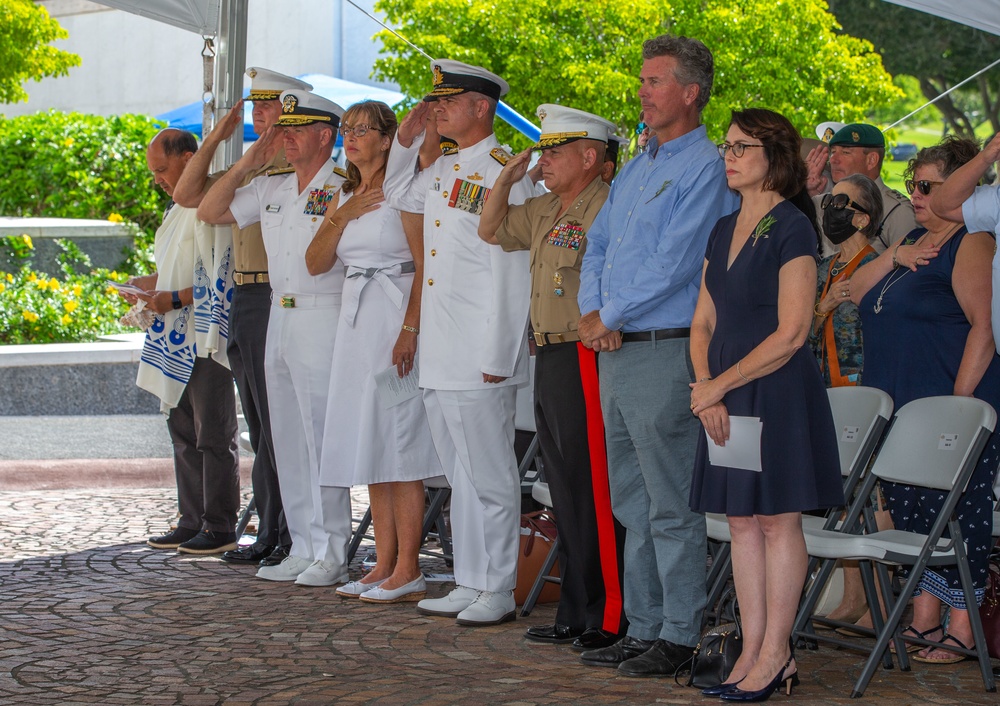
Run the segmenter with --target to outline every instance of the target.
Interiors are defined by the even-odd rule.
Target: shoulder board
[[[895,189],[890,189],[888,193],[892,197],[901,202],[909,200],[907,196]]]
[[[458,154],[459,150],[458,146],[453,144],[444,144],[444,142],[441,146],[441,152],[443,156]]]
[[[346,179],[349,176],[346,170],[336,165],[333,170],[334,174]]]
[[[511,158],[513,156],[510,154],[501,147],[498,147],[491,150],[490,156],[502,165],[506,165]]]
[[[294,167],[287,167],[285,168],[276,168],[268,170],[266,173],[267,176],[274,176],[283,174],[294,173]]]

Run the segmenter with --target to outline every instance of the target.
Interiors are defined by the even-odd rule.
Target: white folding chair
[[[804,528],[808,554],[824,560],[827,566],[839,559],[858,560],[869,570],[862,573],[877,639],[852,690],[851,697],[862,696],[880,661],[888,658],[889,641],[894,641],[899,668],[907,671],[909,663],[900,630],[901,617],[926,567],[955,565],[959,571],[976,646],[965,654],[977,654],[986,691],[995,691],[995,682],[978,613],[965,546],[955,510],[996,423],[996,412],[984,401],[966,397],[943,396],[914,400],[900,409],[868,475],[864,478],[840,530]],[[878,480],[923,487],[947,492],[946,499],[929,534],[892,530],[877,531],[870,498]],[[793,627],[793,636],[865,650],[866,646],[811,631],[812,612],[822,587],[817,581],[807,593]],[[911,570],[898,599],[894,601],[888,580],[887,566],[908,566]],[[882,595],[890,614],[883,622],[872,582],[870,562],[878,569]],[[869,534],[855,533],[862,519]],[[907,638],[911,641],[933,646],[933,641]],[[949,644],[947,650],[961,651]]]
[[[839,457],[845,492],[848,502],[882,437],[893,410],[893,400],[884,392],[875,388],[860,386],[847,386],[827,389],[837,435]],[[713,608],[721,598],[731,574],[731,538],[727,519],[724,514],[706,513],[707,536],[710,540],[722,544],[714,556],[708,579],[709,593],[707,605]],[[835,510],[824,516],[803,515],[803,526],[832,528],[838,520],[840,512]],[[816,578],[826,583],[826,576]]]

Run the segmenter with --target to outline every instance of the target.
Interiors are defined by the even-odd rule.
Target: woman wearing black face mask
[[[843,178],[822,201],[823,231],[840,252],[820,262],[817,273],[818,294],[810,339],[810,344],[822,371],[827,387],[856,385],[862,366],[861,324],[857,308],[850,300],[850,278],[857,268],[879,255],[869,244],[877,233],[882,214],[882,200],[877,185],[865,175],[857,174]]]

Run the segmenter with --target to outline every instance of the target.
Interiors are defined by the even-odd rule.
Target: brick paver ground
[[[539,606],[530,618],[496,627],[474,629],[456,626],[453,621],[419,616],[410,604],[378,606],[340,599],[328,588],[307,588],[255,580],[250,568],[229,566],[213,558],[192,558],[148,548],[143,542],[175,509],[170,488],[101,488],[94,489],[1,490],[0,498],[0,704],[140,704],[144,705],[385,704],[701,704],[713,702],[668,680],[620,678],[611,670],[582,666],[571,649],[525,642],[521,634],[528,625],[552,621],[553,606]],[[799,652],[800,687],[793,694],[794,703],[998,704],[998,695],[984,693],[975,662],[944,666],[915,665],[913,673],[880,672],[861,701],[847,698],[862,659],[857,654],[828,649]],[[443,564],[430,560],[426,568],[441,571]],[[446,591],[446,585],[433,585],[433,596]],[[772,702],[793,703],[782,695]]]

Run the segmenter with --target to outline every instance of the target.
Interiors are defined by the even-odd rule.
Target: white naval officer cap
[[[824,143],[829,143],[835,134],[845,126],[844,123],[836,121],[826,121],[816,126],[815,130],[817,138]]]
[[[430,64],[433,76],[433,90],[425,96],[424,101],[435,101],[442,97],[456,95],[467,92],[479,92],[497,101],[509,92],[509,84],[500,77],[483,68],[448,59],[433,59]]]
[[[251,80],[251,87],[248,97],[249,101],[266,100],[277,100],[283,91],[292,90],[311,91],[313,86],[307,82],[273,71],[259,67],[250,67],[246,70],[246,74]]]
[[[555,104],[541,104],[535,113],[541,121],[541,132],[538,142],[532,149],[546,149],[580,139],[591,139],[606,143],[613,137],[616,127],[613,123],[596,115],[579,110]]]
[[[311,92],[300,90],[285,90],[280,96],[282,107],[282,114],[275,124],[279,126],[297,126],[318,123],[328,124],[336,130],[345,111],[342,107],[335,103]]]

